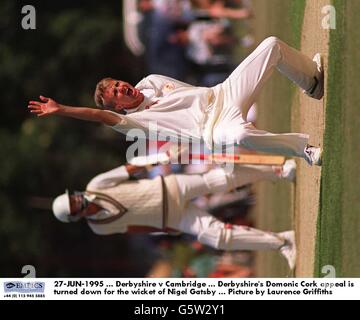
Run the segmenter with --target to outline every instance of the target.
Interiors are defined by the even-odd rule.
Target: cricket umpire
[[[130,165],[122,166],[96,176],[89,183],[84,192],[66,192],[55,199],[53,203],[53,212],[58,219],[63,222],[74,222],[84,218],[94,233],[102,235],[131,232],[150,232],[161,231],[165,232],[178,231],[196,236],[200,242],[220,250],[278,250],[286,258],[290,268],[294,268],[296,251],[293,231],[278,233],[266,232],[252,228],[241,226],[225,224],[218,220],[207,212],[197,207],[191,200],[199,196],[219,192],[228,191],[244,185],[262,180],[277,180],[282,179],[293,180],[295,172],[295,162],[291,160],[279,168],[268,166],[238,166],[230,172],[222,168],[215,168],[202,175],[173,174],[165,177],[159,176],[153,179],[128,180],[130,176],[134,174],[140,168]]]

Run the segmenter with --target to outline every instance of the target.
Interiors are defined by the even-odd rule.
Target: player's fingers
[[[40,105],[40,102],[36,101],[29,101],[29,105]]]
[[[28,108],[31,109],[40,109],[41,107],[37,105],[28,105]]]
[[[48,102],[49,98],[45,97],[41,95],[39,96],[42,101],[44,102]]]

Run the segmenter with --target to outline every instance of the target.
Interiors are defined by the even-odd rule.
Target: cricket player
[[[197,87],[160,75],[150,75],[142,80],[134,87],[128,83],[118,80],[107,78],[98,83],[95,93],[95,101],[99,109],[64,106],[49,98],[40,96],[41,101],[30,101],[28,107],[40,117],[54,114],[86,120],[101,122],[124,134],[131,134],[131,129],[138,128],[149,134],[153,131],[160,132],[167,131],[167,136],[204,141],[208,148],[220,145],[239,145],[244,148],[257,151],[304,158],[310,165],[321,165],[321,149],[308,144],[308,134],[294,133],[277,134],[257,129],[247,118],[247,113],[275,68],[301,88],[308,96],[320,100],[324,94],[324,74],[320,54],[316,54],[313,60],[274,37],[269,37],[262,42],[233,72],[224,82],[212,87]]]
[[[194,204],[191,200],[197,197],[212,193],[229,191],[241,186],[261,180],[274,180],[284,179],[290,181],[294,179],[296,166],[294,160],[288,160],[282,167],[260,166],[237,166],[231,172],[221,168],[215,168],[203,174],[175,174],[164,177],[160,176],[152,179],[128,180],[140,167],[129,165],[122,166],[101,174],[92,179],[87,186],[84,192],[67,192],[57,197],[53,203],[53,212],[58,219],[63,222],[74,222],[84,217],[93,232],[100,235],[131,232],[178,231],[196,236],[201,243],[222,250],[277,250],[286,258],[290,268],[294,268],[295,263],[296,249],[293,231],[278,233],[266,232],[248,227],[225,224]]]

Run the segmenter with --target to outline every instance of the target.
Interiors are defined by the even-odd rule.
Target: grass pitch
[[[258,43],[268,36],[276,36],[296,48],[300,48],[301,31],[305,6],[305,0],[253,0],[254,7],[256,18],[254,24],[254,29],[256,33],[256,38]],[[286,230],[293,229],[294,195],[294,186],[286,182],[278,182],[275,184],[268,182],[262,182],[256,185],[258,200],[255,212],[256,218],[256,227],[263,230],[269,230],[278,232]],[[295,86],[287,79],[276,72],[272,75],[272,79],[266,85],[259,99],[259,111],[257,123],[257,127],[272,132],[291,132],[292,115],[291,104],[292,98],[295,92]],[[284,277],[290,275],[285,259],[282,258],[278,252],[262,252],[257,254],[256,265],[256,274],[260,277]]]
[[[328,75],[326,117],[320,203],[320,211],[318,217],[315,265],[314,275],[320,277],[325,276],[321,269],[328,264],[335,267],[337,277],[360,277],[360,261],[358,257],[360,253],[360,193],[359,189],[360,173],[359,165],[360,153],[360,53],[360,38],[357,33],[360,27],[360,19],[356,16],[360,9],[360,0],[334,0],[333,4],[336,10],[337,21],[335,30],[331,30]]]

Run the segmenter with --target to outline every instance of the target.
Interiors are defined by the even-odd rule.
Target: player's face
[[[88,202],[84,197],[83,193],[77,192],[75,192],[75,194],[70,196],[70,204],[71,216],[78,218],[80,218],[90,216],[96,214],[99,210],[99,208],[91,202]]]
[[[85,209],[84,206],[83,199],[83,195],[78,194],[76,195],[71,195],[70,198],[70,206],[71,216],[74,216],[78,214]]]
[[[139,90],[135,88],[129,83],[118,80],[113,79],[109,83],[103,95],[104,100],[105,104],[113,107],[115,111],[119,111],[123,109],[130,109],[139,106],[144,99],[143,94]]]

